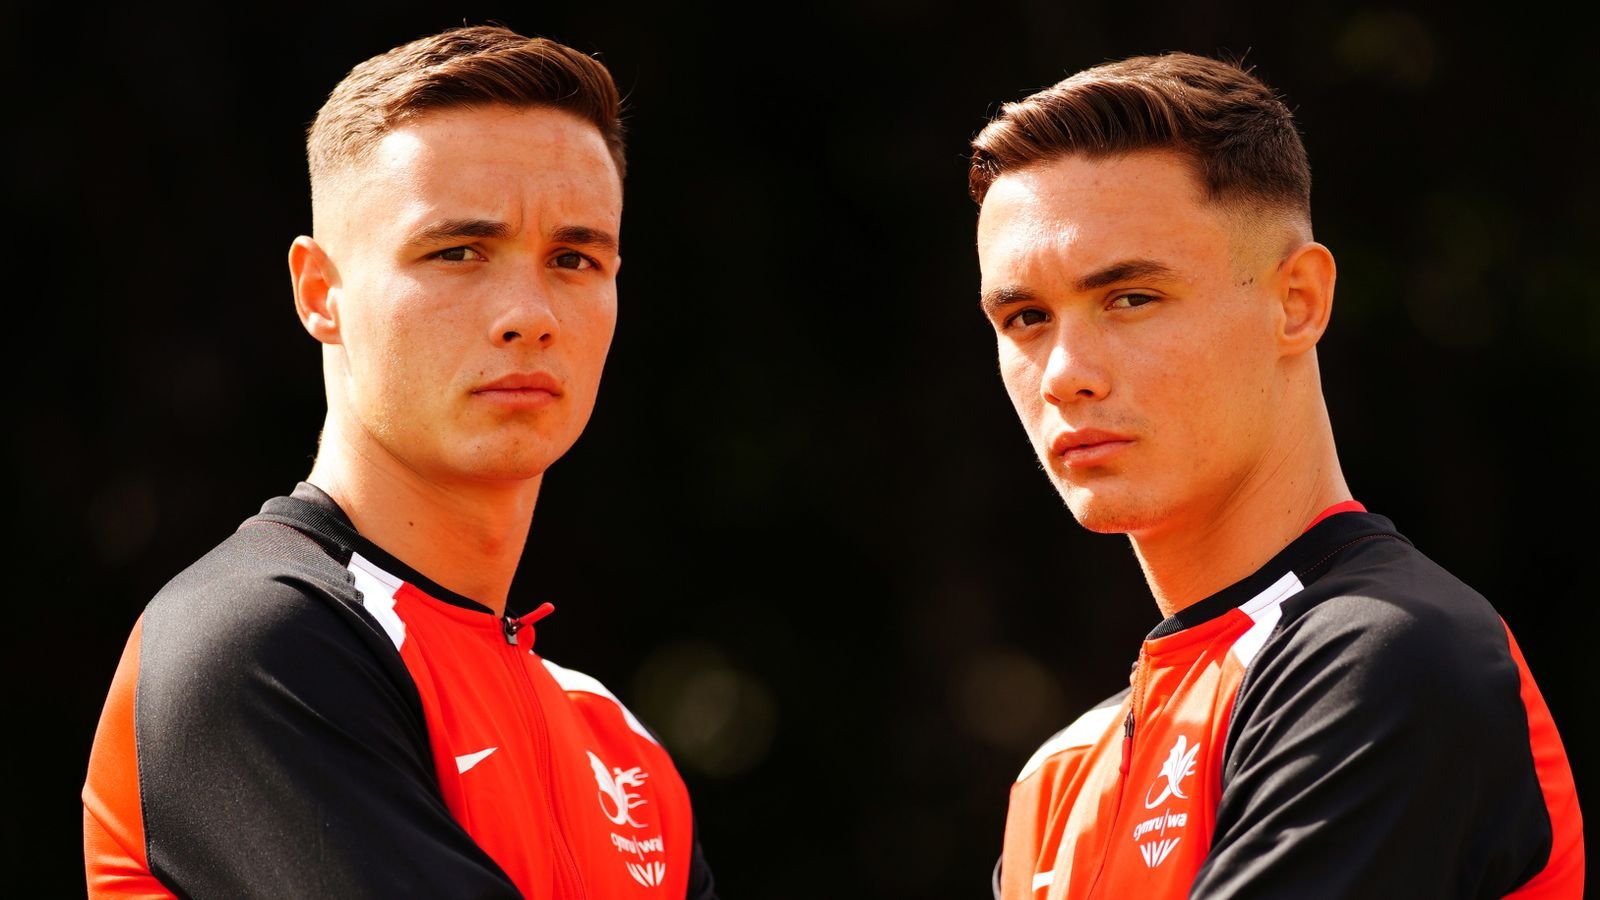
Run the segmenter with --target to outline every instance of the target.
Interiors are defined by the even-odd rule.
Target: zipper
[[[1124,739],[1122,745],[1121,761],[1119,769],[1122,777],[1126,779],[1129,774],[1131,766],[1132,748],[1135,724],[1135,719],[1130,700],[1130,709],[1124,723]]]
[[[1129,711],[1124,724],[1124,739],[1122,753],[1121,773],[1125,781],[1131,768],[1136,722],[1143,703],[1147,677],[1145,652],[1142,646],[1129,674],[1131,689],[1130,694]]]
[[[1113,849],[1115,836],[1120,834],[1124,799],[1132,763],[1136,721],[1142,702],[1146,677],[1146,657],[1142,646],[1130,672],[1131,687],[1128,713],[1124,721],[1122,750],[1115,802],[1113,806],[1110,834],[1112,838],[1107,840],[1096,872],[1085,897],[1093,897]]]
[[[508,616],[501,616],[502,633],[507,645],[508,664],[518,672],[527,691],[528,703],[532,710],[533,732],[537,767],[544,777],[545,808],[554,839],[559,873],[566,874],[565,885],[558,885],[557,896],[583,898],[587,896],[581,872],[577,864],[557,810],[557,800],[554,788],[548,723],[532,679],[527,672],[525,655],[516,649],[519,645],[518,632],[529,629],[529,655],[532,651],[534,633],[531,626],[555,610],[552,604],[545,603],[532,612],[514,619]]]

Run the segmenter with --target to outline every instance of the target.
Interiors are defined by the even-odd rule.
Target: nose
[[[1102,356],[1093,335],[1085,333],[1091,329],[1068,329],[1062,328],[1051,348],[1041,383],[1041,393],[1045,401],[1057,406],[1076,402],[1104,399],[1110,392],[1110,378],[1106,367],[1099,361]]]
[[[515,286],[491,325],[491,339],[497,346],[508,347],[521,343],[533,343],[541,347],[549,346],[558,336],[559,324],[548,295],[534,277]]]

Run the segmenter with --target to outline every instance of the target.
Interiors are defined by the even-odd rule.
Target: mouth
[[[553,403],[562,396],[561,382],[547,372],[531,372],[527,373],[514,373],[484,384],[472,389],[473,396],[501,405],[516,408],[539,408]]]
[[[1050,443],[1051,454],[1068,468],[1087,468],[1104,465],[1132,445],[1133,439],[1121,434],[1095,429],[1081,429],[1059,432]]]

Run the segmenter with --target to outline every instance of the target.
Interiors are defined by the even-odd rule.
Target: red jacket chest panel
[[[442,603],[403,583],[395,592],[391,623],[381,609],[376,614],[393,638],[400,631],[399,650],[422,700],[442,795],[452,815],[530,897],[682,897],[686,891],[693,826],[688,794],[667,753],[596,679],[543,661],[532,649],[533,629],[524,629],[517,644],[508,643],[497,617]]]
[[[1210,846],[1212,824],[1221,788],[1221,768],[1229,711],[1244,670],[1228,649],[1255,624],[1248,615],[1235,612],[1179,635],[1148,642],[1133,676],[1134,692],[1119,708],[1098,711],[1093,724],[1098,733],[1046,760],[1013,786],[1002,875],[1002,895],[1008,900],[1027,898],[1184,898]],[[1134,721],[1131,744],[1125,734],[1131,709]]]

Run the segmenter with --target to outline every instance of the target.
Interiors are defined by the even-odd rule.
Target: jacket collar
[[[298,482],[291,495],[277,497],[267,501],[256,518],[279,522],[299,530],[338,553],[342,563],[347,565],[352,554],[359,554],[383,570],[414,586],[430,597],[457,607],[493,615],[492,610],[475,600],[444,588],[360,534],[345,511],[323,490],[307,482]]]
[[[1410,543],[1386,517],[1366,512],[1346,511],[1327,516],[1299,536],[1254,573],[1165,619],[1145,639],[1152,640],[1174,634],[1215,619],[1257,596],[1292,571],[1303,584],[1308,584],[1320,575],[1326,564],[1350,544],[1372,537],[1386,537]]]

